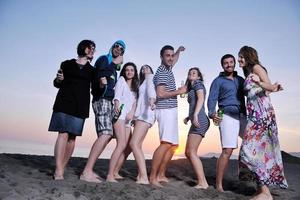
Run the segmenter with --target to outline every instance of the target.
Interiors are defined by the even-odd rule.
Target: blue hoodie
[[[112,100],[114,97],[114,88],[117,81],[117,70],[120,70],[120,65],[117,65],[112,62],[113,58],[112,54],[112,50],[116,43],[117,43],[122,46],[125,50],[126,46],[124,42],[121,40],[119,40],[114,43],[110,49],[108,54],[100,56],[95,63],[96,73],[95,78],[93,82],[92,87],[93,102],[98,100],[101,98],[107,99],[108,100]],[[99,79],[103,77],[106,77],[107,81],[107,85],[103,88],[99,88]]]

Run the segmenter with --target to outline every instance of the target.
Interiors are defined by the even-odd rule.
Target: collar
[[[223,71],[224,72],[220,72],[219,76],[223,77],[227,77],[225,72]],[[238,75],[237,71],[234,71],[233,73],[233,77],[239,76]]]
[[[163,64],[161,64],[162,68],[168,71],[172,71],[172,67],[174,66],[169,66],[169,67]]]

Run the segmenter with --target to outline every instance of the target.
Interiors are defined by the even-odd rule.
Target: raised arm
[[[185,47],[181,46],[176,50],[176,51],[174,55],[173,56],[173,62],[172,66],[174,66],[177,62],[179,58],[180,52],[184,51],[185,49]]]

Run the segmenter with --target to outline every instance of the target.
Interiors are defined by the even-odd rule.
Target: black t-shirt
[[[91,83],[94,76],[95,70],[88,61],[85,66],[81,66],[76,63],[76,59],[70,59],[72,60],[67,60],[61,63],[61,68],[63,72],[64,77],[63,81],[59,83],[54,80],[54,86],[59,88],[55,101],[53,108],[54,112],[62,112],[76,117],[83,118],[89,118],[90,93]]]

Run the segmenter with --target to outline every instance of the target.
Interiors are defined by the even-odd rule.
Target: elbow
[[[157,92],[157,97],[160,98],[164,98],[164,96],[163,92]]]

